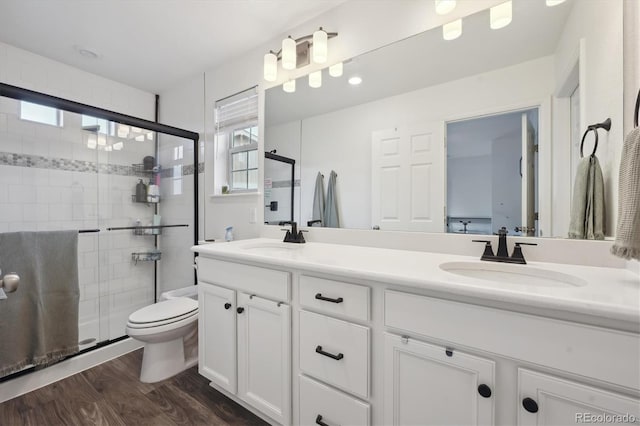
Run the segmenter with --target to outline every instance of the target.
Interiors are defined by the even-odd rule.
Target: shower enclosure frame
[[[188,130],[166,125],[113,111],[30,90],[0,82],[0,96],[21,101],[25,101],[74,113],[88,115],[120,124],[142,128],[155,132],[192,140],[194,145],[194,182],[194,204],[193,208],[194,218],[193,244],[197,246],[199,234],[198,183],[199,179],[199,134]],[[67,359],[105,346],[128,337],[123,336],[118,338],[100,342],[95,346],[82,350],[66,358]],[[34,368],[29,368],[0,378],[0,383],[29,372]],[[154,294],[157,301],[157,265],[156,263],[154,278]],[[155,95],[155,117],[158,121],[158,104],[159,96]],[[196,272],[194,270],[194,284],[197,284]]]

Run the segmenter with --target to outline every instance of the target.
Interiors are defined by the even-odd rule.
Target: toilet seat
[[[160,302],[147,306],[136,311],[129,316],[127,327],[133,329],[142,329],[155,328],[190,319],[198,314],[198,304],[195,300],[188,298],[177,298]]]

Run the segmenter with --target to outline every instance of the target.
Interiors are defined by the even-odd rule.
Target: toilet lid
[[[131,314],[129,318],[129,323],[134,324],[143,324],[156,323],[160,321],[171,320],[175,320],[191,315],[198,310],[198,302],[189,298],[177,298],[159,302],[149,306],[140,309]]]

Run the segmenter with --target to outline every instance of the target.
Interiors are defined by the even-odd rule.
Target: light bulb
[[[340,62],[329,67],[329,75],[332,77],[339,77],[343,75],[343,64],[344,63]]]
[[[313,88],[320,88],[322,84],[322,72],[323,71],[319,70],[309,74],[309,86]]]
[[[444,15],[452,11],[456,6],[456,0],[435,0],[435,7],[436,13],[440,15]]]
[[[288,70],[292,70],[296,68],[297,53],[296,52],[296,42],[290,36],[282,41],[282,68]]]
[[[328,36],[326,32],[321,28],[313,33],[313,62],[320,64],[324,64],[327,60],[328,52]]]
[[[564,2],[566,0],[546,0],[546,5],[550,7],[552,7],[560,4]]]
[[[296,83],[295,79],[283,83],[283,90],[288,93],[294,93],[296,89]]]
[[[277,78],[277,56],[272,52],[264,55],[264,79],[267,81],[275,81]]]
[[[462,18],[454,21],[447,24],[443,25],[443,36],[444,40],[453,40],[459,37],[462,33]]]
[[[510,24],[512,20],[512,1],[510,0],[509,1],[493,7],[490,10],[490,29],[500,29]]]

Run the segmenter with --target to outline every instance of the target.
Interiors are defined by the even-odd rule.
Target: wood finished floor
[[[197,366],[164,381],[148,385],[139,381],[139,374],[143,350],[138,350],[32,392],[0,404],[0,426],[103,425],[168,425],[268,425],[264,421],[210,387],[208,380],[198,374]]]

